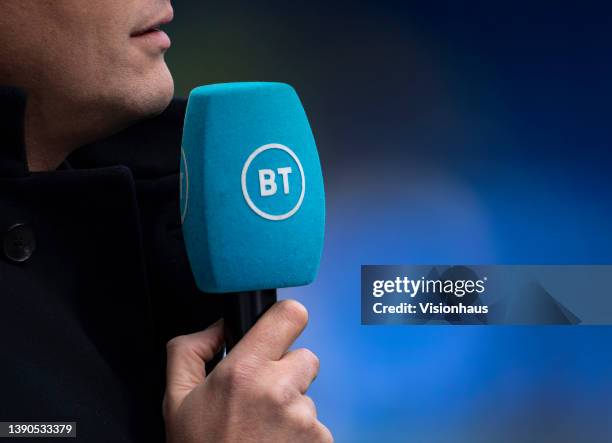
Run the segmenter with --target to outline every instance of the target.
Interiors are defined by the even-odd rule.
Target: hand
[[[302,349],[286,352],[305,327],[308,315],[305,307],[294,301],[284,301],[276,304],[260,319],[211,374],[205,375],[204,362],[212,359],[223,343],[223,322],[219,321],[204,331],[174,338],[168,344],[167,386],[164,401],[164,413],[168,443],[241,442],[326,443],[334,441],[330,431],[318,421],[314,402],[304,394],[319,371],[319,360],[310,350]]]

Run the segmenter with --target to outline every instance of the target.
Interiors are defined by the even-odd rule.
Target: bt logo
[[[269,169],[259,169],[260,194],[262,197],[275,195],[278,189],[276,182],[276,176],[273,170]],[[291,167],[277,168],[277,173],[283,177],[283,184],[284,194],[289,194],[289,190],[290,188],[289,184],[288,175],[293,172]]]
[[[243,167],[241,178],[242,191],[245,200],[248,205],[256,214],[265,219],[273,221],[281,221],[292,217],[299,209],[303,202],[306,186],[304,170],[299,159],[293,151],[285,145],[277,144],[267,144],[256,149],[248,158]]]

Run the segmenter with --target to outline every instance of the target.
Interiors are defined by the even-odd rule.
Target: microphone
[[[181,189],[180,204],[182,227],[189,261],[196,284],[201,291],[209,293],[224,293],[224,307],[226,352],[230,351],[264,312],[276,302],[276,289],[310,284],[316,278],[323,246],[325,217],[325,199],[322,172],[315,141],[305,112],[296,91],[288,84],[256,82],[219,84],[197,87],[189,95],[183,133],[181,157]]]

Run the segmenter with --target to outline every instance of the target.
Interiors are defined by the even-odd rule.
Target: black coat
[[[164,386],[165,342],[174,336],[202,329],[221,316],[219,298],[197,291],[187,260],[180,227],[179,204],[179,157],[185,101],[174,101],[163,115],[137,125],[104,141],[77,150],[56,172],[28,173],[23,142],[24,93],[12,88],[0,88],[0,291],[0,421],[76,421],[79,441],[108,443],[164,441],[161,407]]]

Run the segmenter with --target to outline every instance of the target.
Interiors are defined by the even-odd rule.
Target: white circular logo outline
[[[184,223],[187,214],[189,193],[189,182],[188,167],[185,153],[182,146],[181,148],[181,159],[182,159],[185,181],[185,186],[183,202],[183,209],[181,215],[181,223]],[[181,176],[180,190],[183,191],[183,181]]]
[[[298,157],[291,149],[284,145],[276,143],[270,143],[262,146],[256,149],[247,159],[243,167],[241,177],[241,183],[243,195],[247,204],[256,214],[265,219],[273,221],[280,221],[285,220],[293,216],[300,208],[304,199],[306,187],[306,183],[305,174],[301,163]],[[277,215],[273,215],[265,212],[258,208],[251,199],[249,195],[246,182],[248,169],[255,158],[261,153],[271,149],[277,149],[285,152],[290,155],[297,164],[301,174],[302,184],[302,188],[300,197],[294,208],[285,214]]]

